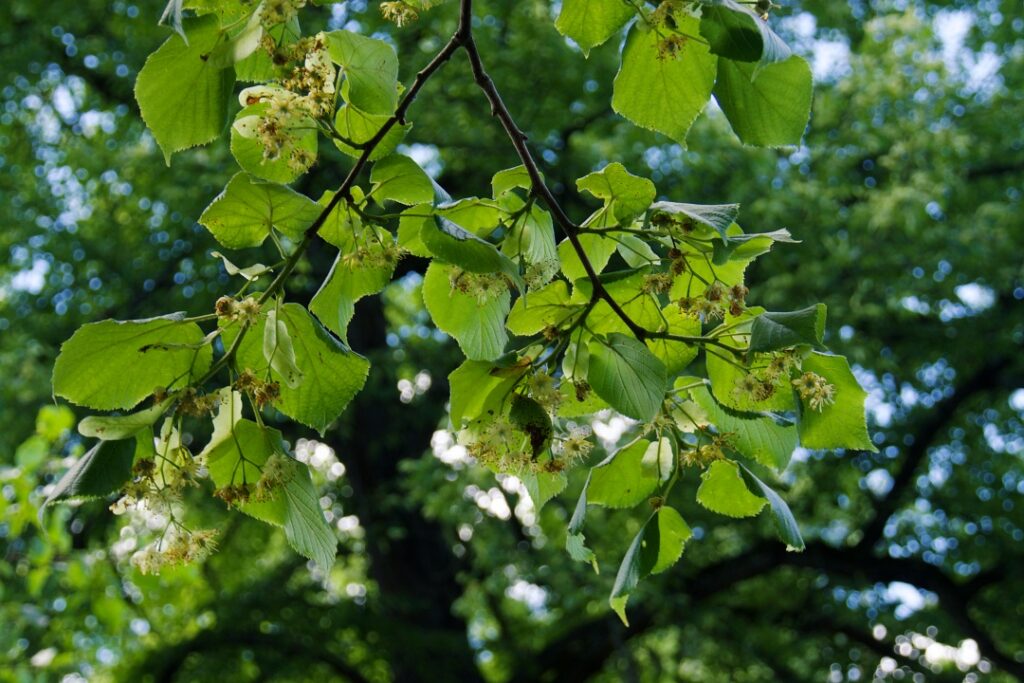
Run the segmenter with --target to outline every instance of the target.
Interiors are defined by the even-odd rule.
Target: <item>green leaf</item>
[[[567,478],[563,472],[550,473],[546,472],[529,472],[522,475],[521,481],[524,485],[538,515],[545,504],[555,496],[562,492],[567,487]]]
[[[274,491],[271,500],[257,502],[251,501],[238,506],[241,511],[264,522],[284,528],[287,540],[296,551],[317,563],[323,571],[328,571],[334,562],[336,539],[321,510],[318,496],[306,467],[287,456],[280,432],[248,420],[240,420],[227,427],[227,432],[208,453],[207,460],[211,477],[217,487],[246,482],[251,485],[259,481],[263,466],[270,457],[277,454],[287,459],[289,473],[286,482]]]
[[[528,263],[540,263],[558,259],[553,224],[550,214],[533,204],[525,215],[517,220],[502,243],[502,252],[511,257],[522,256]]]
[[[508,417],[510,422],[514,427],[528,436],[530,443],[532,459],[535,460],[550,447],[553,434],[553,428],[551,418],[547,411],[534,399],[517,393],[513,395],[511,406]]]
[[[769,352],[803,344],[820,347],[824,332],[826,312],[826,306],[820,303],[806,308],[791,312],[766,312],[754,319],[751,328],[749,352]]]
[[[804,59],[794,55],[783,61],[758,68],[756,64],[725,59],[719,59],[718,76],[714,93],[732,128],[742,142],[750,145],[774,147],[799,144],[809,119],[812,95],[812,76],[810,67]]]
[[[662,506],[656,514],[656,520],[658,536],[658,551],[654,565],[650,570],[650,574],[658,574],[668,569],[678,561],[682,554],[686,541],[692,537],[692,530],[678,512],[674,508]],[[648,537],[654,529],[649,527]]]
[[[595,573],[599,573],[596,555],[586,544],[585,536],[582,531],[586,515],[588,489],[590,485],[591,477],[588,473],[588,475],[567,528],[566,549],[571,558],[576,561],[589,563],[593,568]]]
[[[513,189],[519,188],[528,190],[532,188],[532,181],[526,168],[522,164],[508,169],[501,170],[494,174],[491,184],[493,197],[496,199]]]
[[[303,374],[297,366],[294,348],[286,323],[278,317],[276,309],[271,308],[267,313],[263,337],[263,356],[288,388],[295,389],[300,385],[303,379]]]
[[[183,313],[145,320],[129,321],[108,320],[84,325],[63,345],[54,365],[53,378],[54,393],[82,406],[103,410],[129,410],[158,389],[173,389],[188,384],[190,380],[200,377],[209,369],[212,359],[212,346],[203,343],[205,334],[197,324],[183,321]]]
[[[503,353],[508,337],[505,327],[505,319],[510,309],[510,294],[507,290],[481,301],[477,297],[452,288],[451,283],[452,267],[436,261],[427,268],[422,288],[425,305],[437,328],[455,338],[466,357],[472,360],[494,360]]]
[[[715,460],[702,475],[702,482],[697,492],[697,501],[711,511],[731,517],[747,517],[755,515],[761,510],[766,501],[750,492],[742,478],[737,463],[727,460]]]
[[[759,479],[747,468],[741,464],[742,474],[744,478],[756,488],[760,490],[769,503],[772,515],[781,539],[787,544],[787,550],[802,552],[805,548],[805,544],[796,521],[787,504],[774,490]]]
[[[256,50],[251,54],[235,64],[236,79],[241,82],[261,83],[275,79],[278,75],[277,67],[273,63],[271,55],[264,50]],[[278,47],[290,47],[301,38],[301,32],[297,16],[284,23],[275,25],[265,30],[264,35],[269,35]],[[253,17],[258,17],[262,12],[254,12]]]
[[[568,533],[566,536],[566,550],[570,557],[575,561],[588,563],[597,571],[597,559],[592,549],[586,546],[586,541],[585,536],[581,533]]]
[[[643,468],[643,459],[653,442],[641,439],[611,455],[592,469],[589,478],[586,494],[588,503],[613,508],[627,508],[632,507],[648,499],[658,486],[658,472]]]
[[[596,273],[601,273],[617,249],[618,243],[614,240],[598,234],[586,233],[578,235],[578,239]],[[558,255],[563,273],[569,280],[574,282],[587,276],[583,264],[569,240],[565,239],[558,245]]]
[[[704,385],[690,389],[689,394],[704,416],[693,414],[697,411],[687,410],[687,418],[697,419],[699,424],[707,424],[714,425],[719,434],[728,435],[729,442],[736,451],[756,462],[781,471],[785,469],[797,445],[797,430],[795,425],[782,425],[771,417],[754,413],[744,413],[727,408],[716,401]],[[706,421],[700,417],[706,417]]]
[[[397,102],[398,59],[393,47],[386,42],[348,31],[341,30],[328,33],[328,49],[332,60],[341,66],[345,77],[342,89],[342,95],[346,101],[367,113],[389,115],[394,112]]]
[[[556,29],[563,35],[573,40],[587,57],[592,48],[601,45],[623,28],[634,14],[633,8],[621,0],[563,0],[560,12],[555,22]]]
[[[515,335],[526,336],[537,334],[549,326],[556,327],[567,320],[579,307],[571,304],[568,288],[564,281],[557,280],[536,291],[532,291],[518,298],[512,308],[506,323],[507,329]]]
[[[624,415],[645,422],[650,422],[659,412],[667,387],[666,371],[661,361],[641,342],[622,334],[611,333],[606,343],[596,339],[590,343],[590,358],[588,381],[595,392],[615,409]]]
[[[179,34],[172,35],[147,59],[136,80],[135,95],[143,118],[163,152],[168,165],[172,153],[215,140],[223,130],[234,77],[233,69],[222,69],[210,59],[210,54],[224,36],[215,17],[207,16],[186,23],[187,43]]]
[[[331,331],[347,342],[347,328],[354,314],[356,302],[365,297],[382,291],[391,281],[397,262],[390,262],[383,265],[360,265],[347,258],[345,254],[339,254],[329,274],[311,301],[309,307],[311,312]],[[381,228],[379,234],[382,240],[394,241],[392,235]]]
[[[708,205],[661,201],[654,204],[650,207],[652,216],[665,215],[681,220],[689,219],[699,224],[707,226],[713,229],[721,236],[724,241],[729,241],[730,237],[727,232],[734,223],[739,214],[740,204]]]
[[[342,137],[357,145],[364,145],[374,138],[390,119],[390,114],[374,114],[366,112],[351,104],[346,104],[338,109],[335,119],[335,128]],[[369,161],[375,161],[392,153],[407,133],[412,128],[412,124],[394,124],[388,130],[369,156]],[[347,155],[357,158],[363,154],[362,147],[355,147],[335,139],[336,147]]]
[[[658,302],[652,295],[644,291],[644,280],[650,269],[609,272],[599,276],[607,294],[613,298],[630,320],[642,327],[650,329],[659,328],[663,323]],[[586,323],[588,331],[596,335],[604,335],[615,332],[629,334],[630,330],[624,321],[603,298],[596,303],[587,317]],[[575,281],[572,299],[573,303],[583,305],[592,300],[593,286],[588,277]]]
[[[587,416],[612,407],[592,391],[587,391],[583,396],[582,400],[577,394],[575,385],[570,382],[563,382],[560,387],[560,392],[562,396],[562,400],[559,406],[558,415],[563,418],[571,418]],[[580,348],[588,348],[584,346]]]
[[[696,35],[698,30],[698,19],[679,13],[676,17],[678,32],[660,28],[661,32],[685,41],[676,55],[662,54],[659,32],[650,29],[645,22],[637,22],[630,31],[622,55],[622,63],[614,82],[612,104],[615,111],[641,127],[660,132],[683,145],[689,128],[708,102],[714,84],[716,59],[702,42],[689,38],[683,34]]]
[[[321,508],[318,495],[312,484],[308,470],[300,467],[300,471],[285,483],[283,490],[286,505],[285,509],[284,528],[288,542],[300,554],[314,561],[323,573],[329,572],[335,561],[337,538],[327,521]]]
[[[56,441],[62,437],[66,431],[70,430],[75,425],[75,416],[73,411],[65,405],[43,405],[39,410],[36,416],[35,425],[36,434],[51,443]]]
[[[794,393],[786,378],[780,379],[771,395],[763,400],[757,400],[748,392],[743,390],[742,383],[750,372],[747,365],[743,365],[743,355],[735,355],[723,349],[717,349],[706,354],[706,366],[708,377],[711,382],[711,391],[718,402],[731,409],[747,412],[776,411],[786,411],[795,409]],[[761,309],[748,309],[739,319],[727,315],[723,324],[737,324],[731,331],[734,336],[720,338],[721,344],[739,350],[746,348],[751,325],[750,320],[759,313]]]
[[[385,199],[389,199],[405,205],[412,205],[432,202],[436,196],[433,181],[414,160],[404,155],[393,154],[383,158],[374,164],[370,176],[372,187],[370,194],[379,204],[383,205]]]
[[[151,427],[167,410],[170,403],[170,398],[147,409],[126,415],[116,416],[89,416],[83,419],[78,425],[78,431],[83,437],[105,440],[121,440],[135,436],[138,432],[147,427]]]
[[[490,273],[516,271],[515,265],[492,244],[482,239],[443,216],[435,215],[433,220],[424,222],[421,228],[420,236],[424,244],[434,256],[442,261],[458,266],[464,270],[476,273]]]
[[[600,171],[591,173],[576,181],[578,190],[588,192],[594,196],[605,200],[605,206],[615,218],[619,225],[627,225],[649,208],[656,195],[655,184],[648,179],[630,174],[620,162],[613,162]]]
[[[530,367],[526,364],[516,364],[506,367],[490,362],[466,360],[448,376],[450,391],[450,418],[454,429],[459,431],[464,421],[468,422],[497,410],[500,404],[520,378]]]
[[[359,187],[353,187],[351,191],[353,196],[351,202],[342,197],[326,217],[318,232],[319,237],[346,253],[354,251],[356,236],[362,233],[362,224],[361,217],[352,204],[359,205],[364,197]],[[328,190],[324,192],[318,203],[322,210],[326,208],[335,196],[336,192]]]
[[[78,459],[53,486],[52,490],[40,506],[40,518],[44,508],[55,501],[89,499],[104,497],[116,491],[130,479],[136,446],[133,440],[120,440],[118,441],[100,441]]]
[[[234,249],[260,246],[269,234],[272,226],[294,239],[301,239],[305,230],[318,216],[322,209],[316,202],[284,186],[260,181],[241,171],[231,179],[223,192],[214,199],[199,218],[199,222],[206,227],[223,246]]]
[[[767,21],[763,20],[747,7],[734,0],[705,0],[701,12],[700,33],[703,38],[708,41],[711,52],[725,58],[746,62],[757,62],[764,64],[781,61],[793,54],[783,40],[769,28]]]
[[[256,132],[259,120],[270,108],[269,102],[258,102],[243,108],[236,116],[230,132],[230,150],[236,161],[243,170],[263,180],[280,183],[290,183],[307,171],[317,156],[319,144],[317,132],[314,122],[307,117],[298,121],[295,125],[288,127],[286,131],[292,140],[292,144],[285,148],[278,157],[273,159],[265,157],[265,149]],[[294,158],[296,152],[300,152],[307,161],[297,164]]]
[[[611,594],[608,599],[608,603],[625,625],[629,626],[626,616],[626,604],[631,594],[643,578],[650,574],[651,569],[657,561],[659,536],[656,530],[648,536],[647,530],[652,527],[651,522],[655,517],[651,514],[640,528],[626,552],[615,576],[615,582],[611,588]],[[658,528],[654,523],[653,528]]]
[[[697,357],[699,350],[698,345],[678,341],[662,339],[647,339],[646,344],[655,356],[659,358],[665,366],[667,375],[671,377],[684,370]],[[699,320],[682,312],[676,303],[671,302],[662,309],[663,319],[657,330],[680,336],[699,336],[701,332],[701,325]]]
[[[219,488],[234,484],[254,484],[259,481],[264,464],[275,453],[284,455],[285,450],[281,433],[275,429],[264,427],[252,421],[241,419],[221,427],[227,431],[221,434],[215,445],[206,449],[208,469],[214,485]],[[286,503],[279,490],[270,501],[251,501],[237,506],[241,511],[257,519],[276,526],[284,526],[286,511]],[[294,477],[306,469],[293,462]],[[303,473],[308,478],[308,469]],[[233,414],[229,408],[227,415]]]
[[[270,374],[272,379],[281,382],[280,398],[274,405],[280,412],[322,433],[342,413],[352,399],[364,386],[370,363],[333,337],[299,304],[289,303],[281,306],[278,315],[290,332],[295,352],[296,366],[305,379],[296,387],[289,387],[282,376],[272,367]],[[264,314],[256,326],[246,334],[237,352],[238,367],[251,369],[258,375],[265,373],[269,367],[263,352],[263,336],[267,318]],[[230,346],[237,332],[237,325],[224,329],[225,345]]]
[[[487,237],[495,231],[504,217],[505,210],[502,204],[490,199],[473,197],[469,197],[454,201],[441,199],[439,194],[435,213],[448,219],[478,237]]]
[[[867,395],[855,378],[846,359],[842,357],[813,352],[803,360],[802,369],[806,372],[813,372],[823,377],[833,388],[834,402],[824,406],[820,412],[813,409],[803,399],[798,421],[801,446],[811,449],[834,449],[838,448],[877,451],[867,430],[864,405]]]

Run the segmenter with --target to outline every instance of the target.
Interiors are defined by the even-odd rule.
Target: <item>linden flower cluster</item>
[[[228,296],[222,296],[215,302],[215,312],[218,317],[230,321],[236,321],[240,320],[248,324],[255,324],[258,320],[261,307],[257,299],[251,296],[240,301]]]
[[[307,0],[264,0],[263,7],[260,18],[261,24],[265,29],[269,29],[274,26],[288,22],[297,16],[297,12],[307,4]]]
[[[509,285],[505,276],[497,273],[475,273],[463,270],[457,267],[453,267],[450,274],[450,285],[453,291],[458,291],[476,298],[479,303],[483,304],[509,291]]]
[[[296,470],[287,456],[279,453],[273,453],[266,461],[260,469],[260,478],[254,483],[244,482],[228,484],[215,490],[213,494],[229,505],[240,505],[250,502],[268,502],[274,499],[282,486],[290,480]],[[246,464],[250,461],[243,461],[243,470]]]
[[[772,354],[768,364],[762,368],[749,372],[737,380],[733,393],[738,398],[749,397],[756,401],[764,401],[772,397],[777,389],[782,386],[785,380],[789,377],[792,370],[799,367],[800,359],[796,351],[790,350]]]
[[[684,314],[698,319],[709,320],[723,319],[727,311],[730,315],[737,316],[745,310],[745,299],[749,292],[745,286],[738,284],[728,288],[719,281],[714,281],[703,294],[695,297],[681,297],[677,303],[680,309]]]
[[[459,435],[469,454],[479,462],[493,471],[517,476],[529,472],[557,472],[565,470],[588,455],[594,445],[588,440],[589,432],[585,427],[576,429],[566,438],[555,444],[550,454],[535,460],[526,448],[527,436],[513,425],[506,416],[500,416],[487,423],[480,432],[470,433],[468,429]]]
[[[531,376],[527,382],[527,388],[531,397],[547,411],[553,413],[557,411],[558,406],[562,400],[562,396],[554,378],[549,374],[545,372],[537,372]]]
[[[258,140],[262,147],[264,160],[287,159],[289,166],[296,170],[305,170],[315,161],[315,153],[297,146],[297,131],[316,127],[316,121],[328,118],[334,110],[337,73],[329,54],[326,35],[320,32],[316,36],[301,40],[295,51],[301,60],[279,84],[253,86],[240,91],[239,100],[242,107],[263,103],[268,105],[263,113],[241,117],[234,124],[235,131],[244,138]]]
[[[535,465],[531,456],[523,447],[526,441],[524,434],[515,428],[506,416],[500,414],[477,431],[467,430],[460,434],[460,440],[463,440],[469,454],[485,466],[497,472],[517,474],[532,469]]]
[[[834,403],[835,397],[834,386],[827,382],[823,377],[812,372],[805,372],[799,377],[791,381],[801,398],[806,401],[813,410],[820,412],[828,405]]]
[[[133,465],[131,481],[123,488],[122,496],[110,506],[111,513],[120,516],[131,510],[144,510],[173,518],[172,506],[181,500],[182,493],[187,486],[199,486],[198,481],[204,473],[203,464],[199,458],[194,457],[180,442],[180,436],[176,430],[165,430],[157,447],[159,460],[153,457],[141,459]]]
[[[265,381],[261,379],[250,369],[246,368],[239,375],[233,384],[234,388],[249,395],[260,408],[273,403],[280,397],[280,384],[275,381]]]
[[[724,448],[731,447],[731,441],[728,435],[707,433],[705,427],[700,430],[705,433],[711,438],[709,443],[699,445],[689,449],[683,450],[679,453],[679,461],[682,466],[705,468],[715,461],[725,458]]]
[[[530,289],[537,289],[547,284],[552,280],[559,270],[560,266],[558,259],[546,259],[538,262],[528,264],[523,277],[524,281]]]
[[[210,415],[216,410],[219,400],[217,394],[199,394],[195,388],[189,387],[182,391],[178,401],[176,412],[179,414],[194,417],[204,417]]]
[[[568,436],[556,444],[555,448],[558,454],[566,461],[571,462],[580,461],[586,458],[592,450],[595,445],[589,439],[592,434],[591,428],[585,425],[573,427]]]
[[[165,537],[134,553],[131,558],[131,564],[145,574],[156,574],[165,566],[191,563],[204,559],[214,552],[217,546],[216,539],[218,531],[214,529],[204,529],[189,531],[182,529],[175,530],[169,538]]]
[[[383,241],[367,239],[365,244],[359,246],[342,256],[342,262],[346,265],[352,267],[382,268],[392,266],[398,262],[405,251],[394,241]]]
[[[388,1],[380,3],[380,10],[383,17],[387,20],[392,22],[400,28],[418,19],[420,11],[428,10],[434,3],[430,0],[399,0],[397,1]]]

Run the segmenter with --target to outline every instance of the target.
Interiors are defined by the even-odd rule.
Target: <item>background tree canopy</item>
[[[144,576],[128,560],[149,531],[93,502],[38,511],[57,479],[85,450],[74,424],[85,415],[51,401],[51,370],[61,344],[84,323],[209,309],[230,286],[215,240],[196,220],[237,170],[226,139],[177,155],[170,166],[140,118],[132,87],[147,56],[168,36],[155,3],[11,0],[1,9],[0,242],[6,255],[0,276],[0,680],[68,680],[619,681],[1024,680],[1023,598],[1024,360],[1021,194],[1024,186],[1024,25],[1018,2],[791,2],[773,15],[772,26],[813,65],[816,84],[811,122],[800,148],[764,149],[741,146],[717,106],[696,121],[687,147],[627,122],[611,109],[618,45],[595,46],[587,60],[555,30],[558,2],[479,2],[474,34],[508,106],[528,136],[553,193],[571,215],[588,215],[595,205],[576,191],[575,180],[614,161],[656,182],[660,196],[710,204],[739,202],[752,233],[785,227],[803,243],[775,251],[749,268],[758,306],[785,311],[824,301],[830,310],[826,344],[848,357],[868,395],[869,428],[878,451],[797,452],[781,480],[808,547],[788,553],[767,519],[727,521],[692,502],[679,505],[696,538],[674,570],[648,579],[633,592],[628,629],[608,609],[607,594],[621,554],[647,513],[589,510],[586,541],[600,559],[601,574],[565,555],[565,531],[582,478],[538,513],[518,481],[499,479],[469,458],[447,429],[447,376],[463,359],[455,342],[431,326],[420,296],[425,262],[406,258],[382,296],[359,300],[346,337],[374,365],[364,389],[324,436],[283,421],[284,437],[311,467],[320,500],[339,542],[339,558],[327,575],[290,549],[283,533],[209,500],[201,505],[224,523],[219,552],[203,562]],[[427,83],[411,110],[415,123],[400,147],[455,197],[490,196],[492,174],[520,163],[459,55],[457,67]],[[391,41],[401,59],[400,81],[408,83],[458,25],[458,3],[442,3],[400,30],[382,18],[378,4],[354,1],[305,10],[320,29],[348,28]],[[330,246],[315,242],[288,285],[290,298],[308,303],[333,265]],[[333,148],[294,187],[311,198],[336,188],[350,161]],[[610,416],[594,426],[601,444],[611,445],[626,425]]]

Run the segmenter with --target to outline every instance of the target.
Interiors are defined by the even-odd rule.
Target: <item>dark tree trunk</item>
[[[361,301],[349,336],[352,347],[365,353],[374,362],[366,387],[346,413],[348,418],[334,444],[348,471],[346,478],[354,490],[351,500],[365,530],[367,551],[370,561],[369,573],[380,591],[373,608],[388,626],[389,632],[380,634],[394,672],[394,680],[402,682],[429,681],[433,682],[482,680],[468,641],[466,625],[451,609],[462,591],[456,577],[460,565],[439,525],[423,517],[417,507],[408,503],[401,487],[400,461],[422,457],[429,451],[430,437],[442,418],[447,389],[444,382],[435,382],[431,389],[413,405],[402,404],[398,398],[393,361],[386,343],[386,323],[380,298],[376,297]]]

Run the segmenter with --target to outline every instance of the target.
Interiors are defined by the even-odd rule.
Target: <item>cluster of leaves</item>
[[[346,344],[356,301],[384,289],[405,254],[430,259],[423,279],[423,301],[435,325],[457,341],[467,360],[450,375],[452,428],[481,465],[521,478],[538,508],[566,487],[568,471],[585,463],[593,445],[586,418],[609,408],[639,423],[638,437],[592,467],[568,529],[567,550],[575,560],[595,561],[582,533],[588,504],[627,509],[647,502],[653,512],[628,547],[612,589],[611,604],[624,620],[626,599],[642,577],[668,569],[680,557],[691,530],[670,503],[676,483],[690,470],[701,474],[695,498],[711,511],[734,517],[753,516],[767,506],[786,545],[799,550],[804,543],[785,501],[764,481],[785,468],[795,447],[873,449],[864,422],[864,395],[844,358],[824,353],[825,306],[775,313],[747,304],[746,266],[777,243],[793,242],[786,230],[747,234],[736,223],[740,207],[659,201],[654,184],[614,162],[577,180],[577,188],[601,205],[578,224],[559,207],[485,68],[473,38],[471,1],[461,0],[459,28],[408,88],[401,86],[397,55],[389,43],[343,30],[304,36],[297,20],[305,0],[194,0],[183,5],[194,14],[147,61],[135,84],[139,110],[165,155],[215,140],[224,128],[236,82],[256,84],[242,89],[230,134],[231,151],[241,169],[198,219],[226,250],[256,249],[269,239],[281,254],[278,263],[236,265],[227,255],[212,253],[241,284],[207,313],[87,324],[66,341],[54,367],[54,393],[80,406],[119,414],[87,417],[78,431],[98,441],[55,486],[49,500],[122,494],[113,511],[139,507],[161,515],[164,533],[134,559],[143,570],[201,557],[213,548],[215,531],[188,529],[181,491],[212,481],[214,495],[255,518],[282,527],[295,550],[327,567],[333,561],[335,540],[321,513],[308,473],[265,419],[279,414],[324,433],[364,384],[370,365]],[[743,143],[772,146],[798,143],[810,112],[811,72],[749,7],[731,0],[666,1],[654,6],[610,0],[566,0],[555,26],[587,52],[628,28],[612,104],[626,119],[680,141],[713,95]],[[410,126],[405,114],[422,86],[459,50],[467,52],[474,77],[523,163],[493,175],[492,196],[454,199],[412,159],[395,151]],[[308,307],[285,299],[285,284],[314,239],[337,248],[335,265]],[[314,201],[287,186],[315,164],[324,139],[354,160],[339,188]],[[427,8],[424,3],[385,3],[384,12],[404,22]],[[204,429],[212,436],[196,453],[185,436]]]

